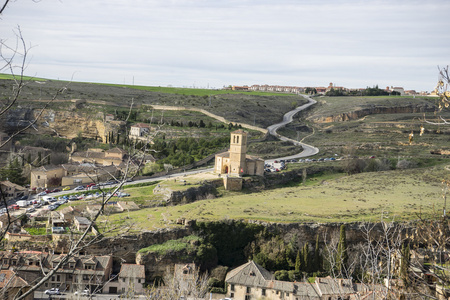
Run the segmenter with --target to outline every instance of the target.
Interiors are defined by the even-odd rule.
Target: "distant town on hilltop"
[[[328,87],[304,87],[292,86],[270,85],[265,84],[263,85],[259,85],[255,84],[250,86],[245,85],[241,86],[233,85],[223,88],[238,91],[252,91],[269,92],[292,93],[308,93],[321,94],[325,95],[331,91],[339,91],[346,94],[352,95],[357,95],[363,91],[364,91],[368,88],[361,88],[353,89],[340,86],[336,86],[331,82]],[[384,90],[387,94],[408,95],[412,95],[431,96],[435,95],[435,91],[430,93],[426,91],[422,91],[418,92],[414,90],[406,90],[402,87],[387,86]],[[373,87],[378,89],[378,86]]]

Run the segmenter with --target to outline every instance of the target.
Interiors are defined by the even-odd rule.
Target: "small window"
[[[236,291],[235,290],[234,284],[231,284],[230,290],[232,291]]]
[[[247,287],[246,289],[246,293],[251,293],[251,287]]]
[[[266,296],[266,289],[262,289],[262,296]]]

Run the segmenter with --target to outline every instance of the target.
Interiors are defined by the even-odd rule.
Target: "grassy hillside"
[[[429,215],[435,211],[442,211],[443,204],[441,180],[448,177],[450,173],[448,167],[443,165],[434,167],[372,173],[363,173],[349,176],[342,174],[331,174],[310,178],[305,184],[301,184],[253,193],[229,192],[222,191],[222,197],[214,199],[198,201],[190,204],[179,206],[150,208],[137,211],[107,216],[103,218],[114,223],[124,225],[132,222],[134,230],[147,230],[175,226],[176,219],[181,218],[209,221],[225,219],[256,220],[271,222],[342,222],[417,219],[419,214]],[[135,195],[137,201],[142,201],[142,195]]]
[[[23,106],[29,106],[38,107],[41,101],[52,99],[61,88],[66,87],[64,93],[60,94],[50,107],[56,109],[66,107],[63,102],[73,99],[84,99],[93,105],[129,108],[133,101],[134,109],[145,106],[158,105],[179,106],[201,108],[223,117],[231,122],[241,122],[259,126],[263,128],[280,121],[284,113],[306,102],[304,98],[296,95],[254,92],[242,92],[227,90],[188,89],[101,84],[90,83],[70,82],[51,80],[40,81],[33,79],[25,85],[19,99]],[[13,84],[12,80],[0,78],[0,99],[9,99]]]

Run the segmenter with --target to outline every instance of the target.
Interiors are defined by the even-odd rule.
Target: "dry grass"
[[[306,185],[274,189],[256,193],[246,194],[235,192],[224,192],[224,196],[216,199],[198,201],[187,205],[144,209],[139,211],[113,215],[109,217],[110,221],[119,222],[124,222],[124,217],[131,221],[136,230],[147,230],[175,226],[176,219],[181,218],[201,220],[205,221],[227,219],[257,220],[271,222],[331,222],[376,221],[383,217],[396,220],[415,219],[419,213],[429,214],[434,210],[441,210],[443,206],[441,186],[441,180],[449,177],[450,172],[443,166],[429,168],[361,174],[324,179],[316,177]]]

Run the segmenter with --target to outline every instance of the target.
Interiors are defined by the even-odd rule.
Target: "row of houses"
[[[277,300],[289,300],[318,299],[337,300],[364,299],[365,297],[372,296],[370,299],[382,299],[386,294],[386,288],[382,285],[365,285],[355,283],[348,279],[343,279],[327,277],[323,278],[316,278],[314,282],[291,282],[275,280],[271,273],[253,261],[249,262],[234,269],[229,272],[226,277],[227,289],[227,296],[233,299],[248,300],[252,299]]]
[[[120,176],[121,172],[126,168],[126,162],[128,155],[125,150],[118,148],[114,148],[106,151],[99,149],[90,149],[86,151],[71,153],[69,157],[69,163],[58,165],[47,165],[31,170],[30,183],[30,188],[46,188],[54,186],[72,186],[81,185],[95,181],[98,182],[111,179],[113,177]]]
[[[144,265],[122,263],[118,274],[113,274],[113,259],[112,255],[76,255],[68,258],[67,260],[38,290],[43,291],[52,288],[58,288],[61,292],[68,293],[72,293],[78,291],[88,290],[93,294],[109,293],[110,294],[120,294],[127,293],[131,288],[135,294],[143,294],[145,291],[144,287],[145,279],[145,270]],[[66,254],[54,254],[37,251],[22,251],[16,252],[0,251],[1,271],[13,271],[13,275],[23,287],[32,286],[43,278],[43,273],[47,274],[50,270],[54,268],[65,258]]]
[[[231,90],[240,91],[252,91],[269,92],[292,93],[297,94],[306,92],[307,87],[290,86],[270,85],[264,84],[266,85],[256,85],[246,86],[248,85],[240,86],[231,86]],[[356,89],[351,89],[340,86],[336,86],[331,82],[328,87],[310,87],[315,89],[318,94],[324,94],[332,89],[338,90],[349,91],[357,91],[364,90],[364,88]],[[428,95],[428,92],[417,92],[414,90],[406,90],[402,87],[396,87],[390,86],[386,87],[386,91],[390,92],[395,91],[400,93],[400,95]]]

